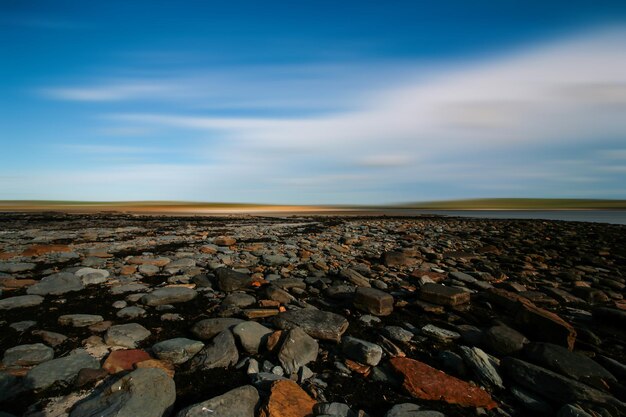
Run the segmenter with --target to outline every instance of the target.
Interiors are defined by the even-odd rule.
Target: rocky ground
[[[121,214],[79,215],[49,214],[0,214],[0,416],[57,416],[180,417],[219,416],[242,417],[343,416],[430,417],[451,416],[626,416],[626,303],[623,299],[626,277],[626,226],[585,223],[438,218],[340,217],[230,218],[133,216]]]

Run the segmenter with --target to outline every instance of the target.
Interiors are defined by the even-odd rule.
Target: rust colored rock
[[[316,403],[296,382],[289,380],[282,380],[272,383],[270,396],[266,405],[261,410],[259,417],[305,417],[313,415],[313,408]]]
[[[137,270],[137,266],[135,265],[125,265],[121,267],[120,271],[120,275],[130,275],[134,274]]]
[[[22,256],[35,256],[33,257],[39,256],[50,253],[70,252],[71,250],[69,246],[65,245],[54,245],[35,244],[26,249],[22,254]]]
[[[127,370],[132,370],[135,363],[147,360],[152,359],[150,355],[146,351],[138,349],[134,349],[130,350],[120,350],[111,352],[105,361],[102,367],[104,369],[111,374],[113,374]]]
[[[12,290],[30,286],[36,284],[38,281],[31,279],[26,279],[4,278],[0,278],[0,289],[5,290]]]
[[[175,374],[175,370],[173,365],[168,362],[160,360],[154,359],[150,359],[139,362],[134,363],[134,369],[147,368],[155,368],[163,370],[167,375],[173,378]]]
[[[283,330],[277,330],[279,331],[275,331],[268,337],[267,344],[267,350],[271,352],[273,352],[278,346],[283,334]]]
[[[228,236],[220,236],[214,239],[214,243],[219,246],[231,246],[235,244],[237,240],[232,237]]]
[[[573,350],[577,334],[573,326],[554,313],[531,304],[522,304],[519,308],[515,317],[516,321],[536,340],[556,343],[566,346],[569,350]]]
[[[383,291],[374,288],[360,287],[356,290],[354,301],[354,306],[359,309],[373,315],[380,316],[385,316],[389,315],[393,312],[394,302],[394,298],[389,294]]]
[[[457,404],[464,407],[483,407],[489,409],[497,407],[498,405],[487,392],[462,380],[458,379],[417,360],[396,357],[391,359],[390,362],[393,368],[404,377],[403,388],[411,395],[416,398],[425,400],[444,401],[450,404]]]
[[[280,313],[279,309],[268,308],[270,309],[264,308],[256,308],[252,309],[246,309],[242,311],[245,317],[249,319],[262,318],[274,316]]]
[[[470,294],[467,292],[457,288],[449,287],[439,284],[427,283],[422,286],[420,294],[420,298],[424,301],[440,305],[453,306],[464,304],[470,302]]]

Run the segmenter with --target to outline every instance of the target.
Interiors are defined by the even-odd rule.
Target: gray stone
[[[29,287],[26,292],[31,295],[59,295],[84,289],[81,279],[71,273],[65,272],[54,274],[43,278],[37,283]]]
[[[25,320],[27,321],[22,321],[13,323],[10,325],[10,329],[11,328],[18,332],[24,332],[29,329],[33,327],[37,324],[37,322],[32,320]]]
[[[135,319],[146,315],[146,310],[140,307],[136,306],[128,306],[130,307],[125,307],[118,311],[116,314],[117,317],[125,319]]]
[[[167,287],[158,289],[150,293],[145,295],[141,298],[141,302],[146,305],[153,306],[185,302],[192,300],[197,296],[197,292],[191,288],[181,287]]]
[[[124,293],[142,292],[146,291],[149,287],[145,284],[139,283],[128,283],[130,284],[125,284],[111,287],[110,290],[111,294],[115,295],[126,294]]]
[[[15,273],[30,271],[36,267],[36,263],[24,263],[4,262],[0,262],[0,272]]]
[[[227,295],[222,302],[222,305],[227,306],[235,306],[241,308],[248,307],[256,303],[256,298],[248,294],[242,293],[232,293]]]
[[[48,345],[55,346],[62,344],[66,339],[67,341],[67,336],[59,333],[42,330],[36,330],[31,332],[33,333],[31,334],[41,337]]]
[[[14,397],[27,390],[27,387],[24,386],[21,379],[13,375],[4,372],[0,372],[0,402],[5,401]]]
[[[176,417],[205,417],[209,415],[213,417],[254,417],[256,409],[259,403],[259,396],[256,388],[250,385],[246,385],[232,390],[222,395],[215,397],[203,402],[190,406],[180,411]]]
[[[421,407],[415,404],[409,403],[404,403],[400,404],[396,404],[386,413],[384,417],[446,417],[443,413],[435,411],[425,410],[421,410]]]
[[[106,281],[110,274],[107,270],[101,269],[97,269],[86,267],[87,268],[82,268],[76,271],[75,275],[80,278],[83,284],[86,285],[100,284]]]
[[[262,258],[263,262],[267,265],[274,266],[280,266],[288,264],[290,262],[288,257],[282,255],[266,254],[268,255],[263,255]]]
[[[247,288],[252,284],[252,279],[249,275],[223,267],[217,269],[215,273],[218,282],[218,286],[221,291],[229,292]]]
[[[556,417],[593,417],[592,415],[586,412],[579,407],[571,404],[566,404],[557,413]]]
[[[343,316],[333,313],[310,308],[297,310],[284,312],[279,314],[273,318],[273,322],[276,327],[280,329],[286,330],[298,327],[302,328],[305,332],[314,338],[338,342],[343,334],[347,330],[349,323]]]
[[[191,332],[198,338],[202,340],[207,340],[212,338],[221,332],[226,329],[231,329],[237,325],[245,321],[241,319],[231,318],[211,318],[202,320],[197,323],[191,328]]]
[[[314,412],[316,416],[323,415],[327,415],[335,417],[358,417],[358,414],[352,411],[348,405],[344,403],[332,402],[334,403],[319,403],[314,406]]]
[[[474,347],[461,346],[460,348],[461,354],[469,368],[473,371],[478,380],[478,382],[484,386],[503,389],[504,387],[503,382],[499,374],[488,355],[485,352],[478,348]]]
[[[359,287],[371,287],[369,280],[358,272],[353,269],[349,268],[345,268],[340,271],[340,276],[349,282]]]
[[[96,389],[90,396],[76,404],[70,412],[69,417],[105,416],[109,417],[164,417],[169,414],[176,399],[176,390],[174,381],[161,369],[151,368],[142,368],[134,371],[120,378],[111,384],[106,384]]]
[[[143,341],[151,335],[151,332],[142,326],[136,323],[131,323],[127,324],[110,326],[105,335],[105,342],[110,346],[120,346],[132,349],[136,348],[139,342]]]
[[[524,335],[509,327],[504,325],[498,325],[490,328],[484,333],[482,338],[485,345],[492,351],[497,354],[504,356],[511,355],[522,350],[525,344],[530,343]]]
[[[405,343],[410,341],[414,335],[413,333],[401,327],[397,326],[387,326],[383,329],[383,333],[388,336],[392,340]]]
[[[191,359],[191,369],[200,369],[227,368],[232,365],[236,364],[239,358],[238,352],[234,338],[230,330],[224,330],[216,336],[200,351]]]
[[[43,302],[44,298],[40,296],[36,295],[23,295],[19,296],[11,297],[0,300],[0,310],[10,310],[16,308],[24,308],[31,307],[39,305]]]
[[[174,364],[182,364],[190,359],[205,346],[202,342],[184,338],[175,338],[159,342],[152,346],[152,350],[159,359],[166,360]]]
[[[317,359],[319,346],[316,340],[311,337],[303,330],[297,327],[288,331],[284,341],[281,346],[278,354],[278,358],[283,368],[289,375],[298,371],[300,367],[305,365]]]
[[[244,350],[248,353],[253,354],[257,354],[260,350],[261,346],[265,344],[268,337],[272,334],[272,330],[254,321],[249,321],[240,323],[232,328],[232,332],[239,341]]]
[[[77,327],[87,327],[92,325],[104,321],[103,317],[99,315],[81,314],[71,314],[67,315],[63,315],[58,318],[58,323],[61,325]]]
[[[356,289],[354,300],[354,306],[359,309],[373,315],[380,316],[385,316],[389,315],[393,312],[394,300],[391,295],[383,291],[373,288],[360,287]]]
[[[440,284],[426,283],[421,287],[420,298],[424,301],[445,306],[454,306],[470,302],[470,293],[457,288],[449,287]]]
[[[360,363],[375,366],[379,363],[382,357],[383,351],[379,345],[349,336],[342,337],[342,351],[350,358]]]
[[[47,361],[36,366],[28,372],[25,378],[25,382],[26,386],[32,389],[39,390],[47,388],[57,382],[71,383],[81,369],[86,368],[96,369],[100,368],[99,361],[82,349],[76,349],[67,356]]]
[[[36,365],[54,358],[54,350],[51,348],[41,343],[37,343],[35,344],[19,345],[8,349],[5,351],[2,362],[5,367],[20,366],[29,366]]]
[[[158,266],[149,264],[143,264],[138,267],[138,271],[143,275],[147,276],[151,276],[155,275],[159,273],[160,269]]]
[[[431,324],[428,324],[421,328],[421,333],[425,335],[436,339],[442,341],[446,342],[458,339],[462,336],[460,334],[449,330],[440,328]]]

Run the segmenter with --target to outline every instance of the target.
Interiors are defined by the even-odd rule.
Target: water
[[[501,219],[532,219],[555,220],[569,221],[592,222],[626,225],[626,210],[553,210],[549,211],[535,210],[404,210],[413,214],[433,214],[451,216],[480,218]]]

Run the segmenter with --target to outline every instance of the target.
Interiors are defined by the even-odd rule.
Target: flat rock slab
[[[373,288],[360,287],[356,289],[354,300],[354,306],[360,310],[376,316],[385,316],[389,315],[393,312],[394,300],[391,295],[383,291]]]
[[[249,288],[253,281],[253,280],[249,275],[223,267],[217,269],[215,273],[218,283],[218,287],[221,291],[228,292],[234,291],[242,289]]]
[[[446,286],[434,283],[427,283],[422,286],[420,293],[420,299],[435,304],[446,306],[454,306],[464,304],[470,302],[470,293],[460,289]]]
[[[176,417],[205,417],[209,415],[213,417],[254,417],[259,401],[259,395],[256,389],[252,385],[247,385],[232,390],[222,395],[212,398],[208,400],[188,407],[180,411]]]
[[[26,386],[32,389],[38,390],[47,388],[57,382],[71,383],[81,369],[85,368],[100,369],[100,364],[98,360],[90,355],[85,351],[81,349],[75,349],[70,355],[60,358],[49,360],[38,365],[29,371],[25,378],[25,382]]]
[[[395,357],[389,361],[394,370],[404,377],[403,388],[413,397],[425,400],[444,401],[450,404],[457,404],[464,407],[483,407],[489,409],[497,407],[497,404],[488,393],[466,382],[446,374],[445,373],[419,361],[406,358]]]
[[[149,306],[154,306],[186,302],[192,300],[197,296],[197,292],[191,288],[181,287],[167,287],[165,288],[161,288],[143,296],[141,300],[142,303]]]
[[[160,359],[168,361],[174,364],[182,364],[190,359],[204,347],[204,343],[198,341],[185,338],[173,338],[175,339],[164,340],[152,346],[152,350],[156,356]]]
[[[17,308],[25,308],[37,306],[43,302],[44,298],[38,295],[23,295],[19,296],[11,297],[0,300],[0,310],[11,310]]]
[[[318,339],[339,342],[343,333],[347,330],[349,323],[343,316],[334,313],[322,311],[312,308],[303,309],[285,312],[279,314],[273,318],[273,322],[276,327],[283,330],[288,330],[297,327],[301,328],[312,337]]]
[[[22,263],[4,262],[0,262],[0,272],[15,273],[24,272],[32,270],[36,267],[36,263]]]
[[[100,416],[114,416],[121,417],[125,416],[142,417],[162,417],[167,415],[173,406],[176,398],[176,390],[174,381],[162,370],[154,368],[138,369],[119,379],[112,384],[107,384],[95,390],[89,397],[75,405],[69,415],[71,417]]]
[[[110,326],[105,335],[105,342],[110,346],[120,346],[130,348],[132,349],[136,347],[138,343],[144,340],[150,336],[151,332],[142,326],[136,323],[131,323],[127,324]]]
[[[198,338],[202,340],[207,340],[212,338],[221,332],[226,329],[231,329],[237,325],[245,321],[241,319],[231,318],[210,318],[198,322],[191,328],[191,332]]]
[[[317,402],[309,396],[298,384],[290,380],[281,380],[272,383],[270,391],[270,395],[267,404],[261,410],[259,417],[307,417],[313,415],[313,409]]]
[[[27,289],[27,294],[36,295],[61,295],[70,292],[83,290],[84,286],[80,278],[71,273],[66,272],[62,272],[45,277],[36,284]]]
[[[58,318],[58,324],[63,325],[77,327],[87,327],[97,323],[104,321],[103,317],[99,315],[79,314],[72,314],[68,315],[63,315]]]
[[[2,362],[5,367],[18,366],[33,366],[47,361],[53,359],[54,355],[54,350],[51,348],[41,343],[34,344],[20,345],[8,349],[5,351]]]
[[[286,373],[290,375],[298,371],[303,366],[317,359],[319,346],[317,341],[300,328],[297,327],[288,331],[278,353],[278,359]]]

